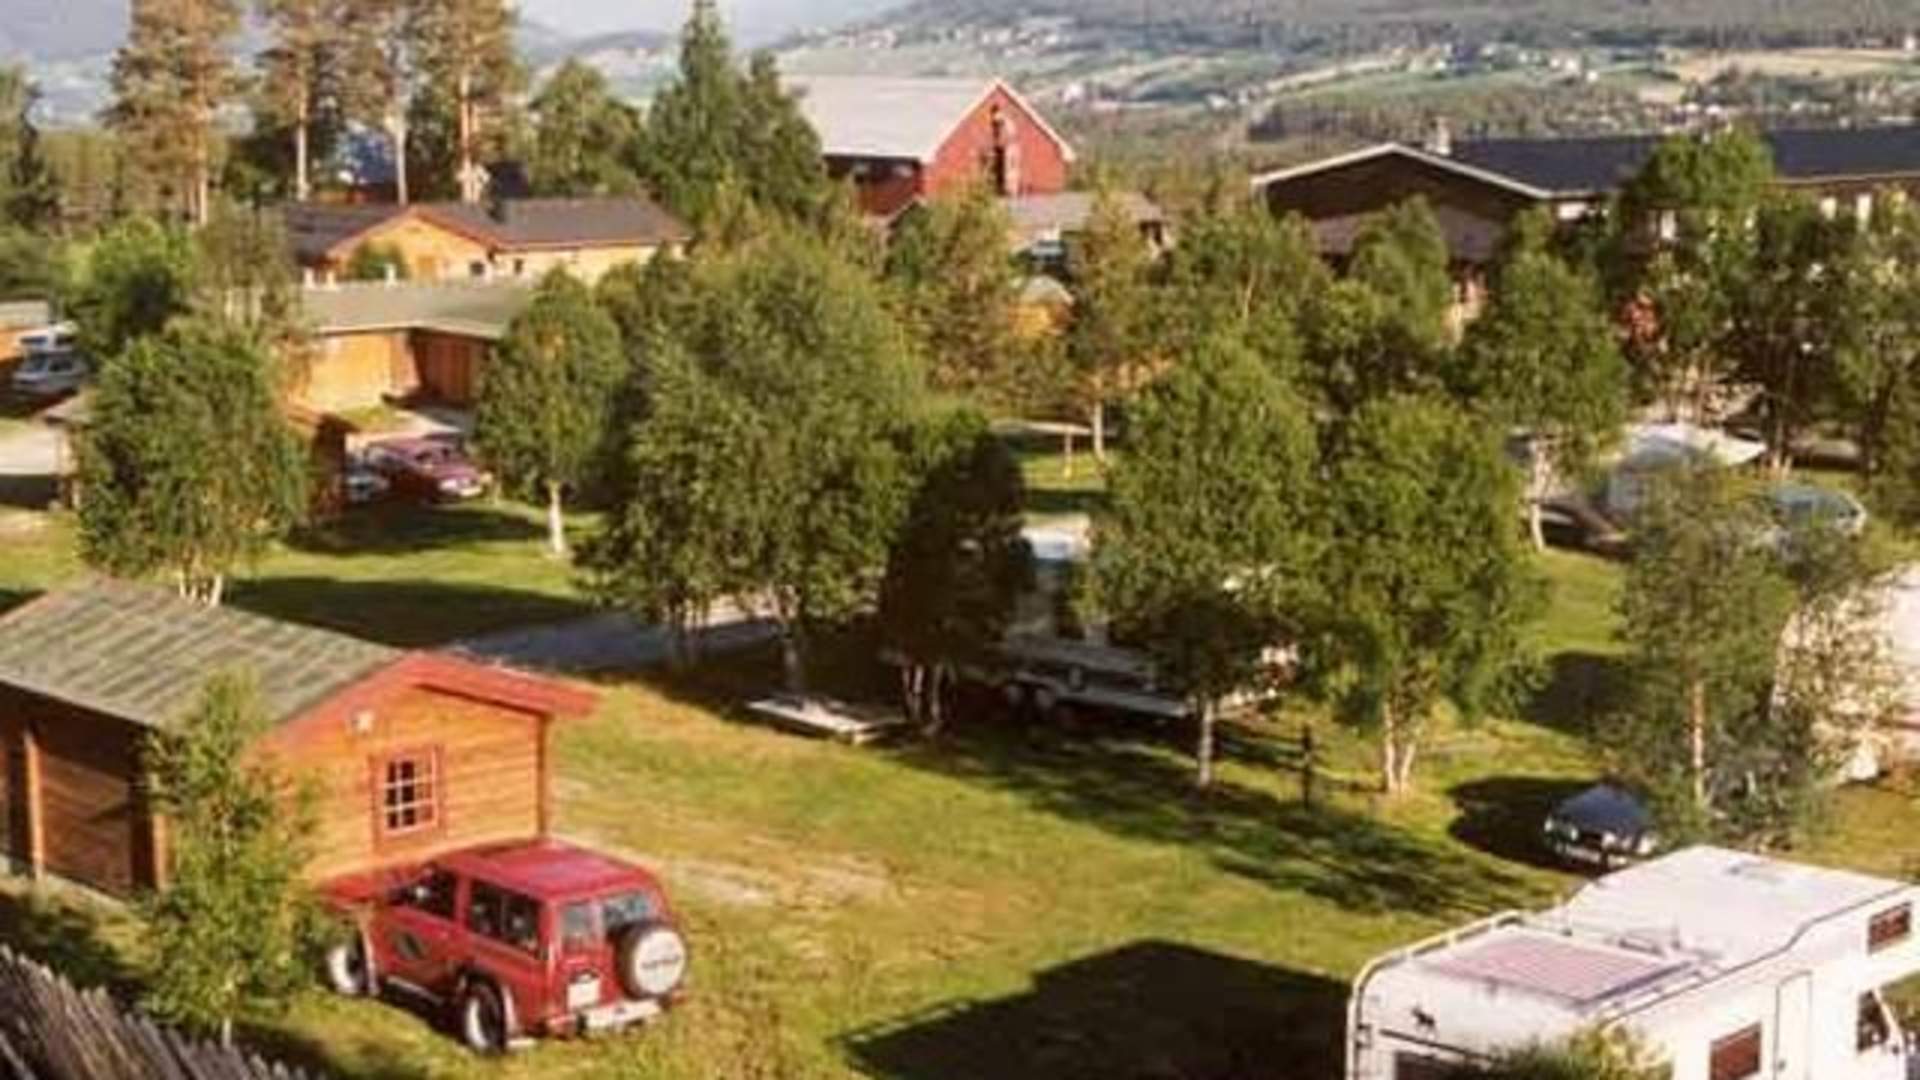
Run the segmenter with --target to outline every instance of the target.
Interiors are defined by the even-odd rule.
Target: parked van
[[[1914,910],[1920,886],[1836,870],[1809,867],[1712,847],[1694,847],[1597,879],[1560,906],[1540,913],[1505,913],[1383,956],[1366,966],[1353,983],[1347,1031],[1347,1080],[1435,1080],[1511,1048],[1555,1042],[1590,1029],[1625,1029],[1665,1060],[1673,1080],[1907,1080],[1911,1051],[1881,991],[1920,972],[1920,943],[1914,938]]]

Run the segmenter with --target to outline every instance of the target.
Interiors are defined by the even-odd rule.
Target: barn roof
[[[211,608],[186,602],[167,590],[142,585],[102,580],[40,598],[0,619],[0,683],[147,727],[166,728],[192,707],[210,675],[233,670],[254,679],[269,718],[276,724],[291,718],[401,660],[401,651],[327,631],[282,622],[225,607]]]
[[[1004,89],[1050,139],[1059,145],[1068,161],[1074,159],[1071,147],[1036,110],[1001,80],[990,78],[911,78],[864,76],[814,76],[789,79],[802,113],[820,136],[823,152],[830,157],[855,157],[930,162],[962,122],[997,90]]]

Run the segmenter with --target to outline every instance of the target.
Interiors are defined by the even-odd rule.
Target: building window
[[[1732,1035],[1716,1040],[1711,1044],[1709,1062],[1709,1080],[1741,1080],[1760,1075],[1763,1028],[1755,1024]]]
[[[438,753],[426,751],[387,759],[380,770],[381,788],[378,812],[384,836],[399,836],[436,828],[440,823]]]
[[[1912,929],[1911,904],[1902,904],[1896,907],[1880,912],[1872,917],[1868,930],[1868,952],[1874,952],[1903,943],[1911,937]]]
[[[487,263],[476,260],[469,263],[469,275],[473,278],[484,278],[487,274]]]

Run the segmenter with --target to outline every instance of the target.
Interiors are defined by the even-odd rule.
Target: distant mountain
[[[129,0],[3,0],[0,13],[0,59],[45,62],[71,60],[114,51],[124,35],[128,17]]]

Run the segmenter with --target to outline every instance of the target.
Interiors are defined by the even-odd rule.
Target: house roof
[[[166,728],[191,709],[210,675],[231,669],[253,677],[268,716],[276,723],[287,720],[402,659],[400,651],[327,631],[272,620],[226,607],[210,608],[185,602],[172,593],[153,587],[104,580],[40,598],[0,619],[0,683],[148,727]]]
[[[1253,177],[1252,186],[1258,191],[1274,185],[1352,166],[1389,156],[1401,157],[1466,178],[1494,186],[1529,199],[1544,199],[1553,192],[1515,177],[1483,167],[1460,157],[1440,155],[1400,143],[1381,143],[1346,153],[1264,173]]]
[[[282,207],[283,223],[296,258],[303,263],[321,261],[332,255],[337,248],[401,216],[407,208],[392,204],[337,204],[293,203]]]
[[[1467,141],[1456,144],[1452,158],[1460,163],[1561,195],[1592,195],[1616,190],[1640,170],[1663,138],[1655,134],[1559,139],[1504,139]],[[1920,125],[1863,128],[1780,130],[1761,133],[1773,156],[1776,173],[1785,181],[1803,183],[1846,178],[1877,178],[1920,175]]]
[[[818,133],[824,153],[830,157],[880,158],[930,163],[958,126],[997,90],[1005,90],[1051,140],[1058,144],[1069,161],[1075,157],[1070,146],[1047,122],[1043,116],[1002,80],[990,78],[906,78],[859,76],[815,76],[790,79],[802,113]]]
[[[513,319],[527,306],[533,293],[524,281],[495,282],[351,283],[306,288],[302,293],[303,308],[315,331],[324,336],[403,330],[428,330],[491,341],[502,339]]]
[[[413,215],[497,250],[516,251],[594,246],[662,246],[691,240],[692,229],[651,200],[637,195],[582,198],[508,199],[489,205],[452,202],[409,204],[290,204],[283,209],[283,219],[296,257],[303,262],[320,262],[336,255],[340,248],[403,217]]]
[[[1024,236],[1083,231],[1090,218],[1097,198],[1095,193],[1082,191],[1011,196],[1002,200],[1016,232]],[[1121,192],[1116,195],[1133,221],[1142,225],[1163,224],[1168,220],[1164,210],[1144,195],[1136,192]]]
[[[584,198],[511,199],[488,205],[455,202],[427,204],[420,207],[420,216],[505,251],[592,246],[660,246],[687,241],[693,236],[690,228],[651,200],[637,195]]]

